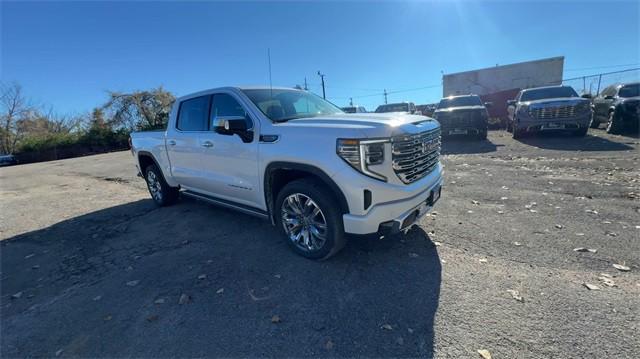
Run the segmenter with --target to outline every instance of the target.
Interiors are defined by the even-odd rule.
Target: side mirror
[[[604,97],[604,99],[609,100],[613,100],[614,98],[614,96],[610,95],[608,95]]]
[[[590,99],[592,98],[592,95],[588,93],[584,93],[586,94],[582,94],[581,97],[581,98]]]
[[[248,119],[242,116],[235,116],[233,117],[227,117],[223,119],[221,124],[216,128],[216,132],[223,135],[237,135],[246,143],[253,141],[253,131],[247,128]]]
[[[230,119],[225,119],[223,124],[224,130],[232,133],[243,132],[247,130],[247,126],[246,121],[244,118],[234,118]]]
[[[493,106],[493,103],[491,102],[485,102],[484,105],[485,107],[489,108]]]

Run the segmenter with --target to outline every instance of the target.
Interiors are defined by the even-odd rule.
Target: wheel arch
[[[345,195],[335,182],[322,170],[312,165],[290,162],[276,161],[268,164],[265,169],[264,176],[264,191],[265,201],[269,214],[270,220],[274,225],[274,206],[277,195],[282,188],[289,182],[302,178],[316,178],[328,188],[334,194],[339,205],[342,214],[349,213],[349,207]]]
[[[144,172],[146,168],[147,167],[152,164],[155,164],[162,172],[161,168],[152,153],[151,153],[147,151],[139,151],[137,154],[137,158],[141,174],[144,176]]]

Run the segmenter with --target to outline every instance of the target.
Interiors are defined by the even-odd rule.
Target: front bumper
[[[442,127],[442,136],[468,135],[479,134],[483,131],[487,131],[487,127],[482,127],[470,125],[465,125],[467,126]]]
[[[521,131],[538,131],[561,130],[579,130],[577,129],[588,127],[590,124],[592,116],[591,112],[577,117],[553,119],[544,119],[544,120],[532,118],[526,118],[519,120],[516,124],[516,128]]]
[[[377,234],[378,235],[390,235],[401,231],[407,229],[417,222],[427,213],[431,210],[440,197],[442,186],[442,179],[436,183],[423,191],[412,197],[400,200],[377,205],[363,215],[344,214],[343,217],[344,228],[346,233],[361,235]]]

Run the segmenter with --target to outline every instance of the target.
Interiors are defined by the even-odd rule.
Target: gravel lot
[[[592,130],[585,139],[555,135],[513,141],[507,132],[490,132],[488,142],[456,141],[444,144],[446,179],[443,195],[434,212],[406,235],[382,240],[352,240],[337,257],[318,263],[294,255],[268,222],[187,199],[172,207],[157,209],[149,198],[142,180],[135,177],[131,155],[124,152],[0,169],[1,357],[193,357],[198,356],[253,357],[479,357],[478,349],[488,349],[495,358],[640,358],[640,142],[636,138],[606,135],[602,130]],[[613,268],[614,263],[631,267],[627,273]],[[594,249],[595,253],[573,251],[577,248]],[[589,290],[584,283],[596,285],[601,289]]]

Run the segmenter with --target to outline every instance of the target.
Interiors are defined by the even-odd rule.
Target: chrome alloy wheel
[[[281,214],[282,224],[287,235],[292,242],[303,250],[308,251],[315,251],[321,249],[324,245],[326,241],[327,229],[327,222],[323,213],[317,204],[310,198],[306,195],[299,193],[293,193],[284,199],[281,208]]]
[[[147,184],[150,192],[154,200],[158,202],[162,202],[162,187],[160,181],[154,172],[150,170],[147,174]]]

